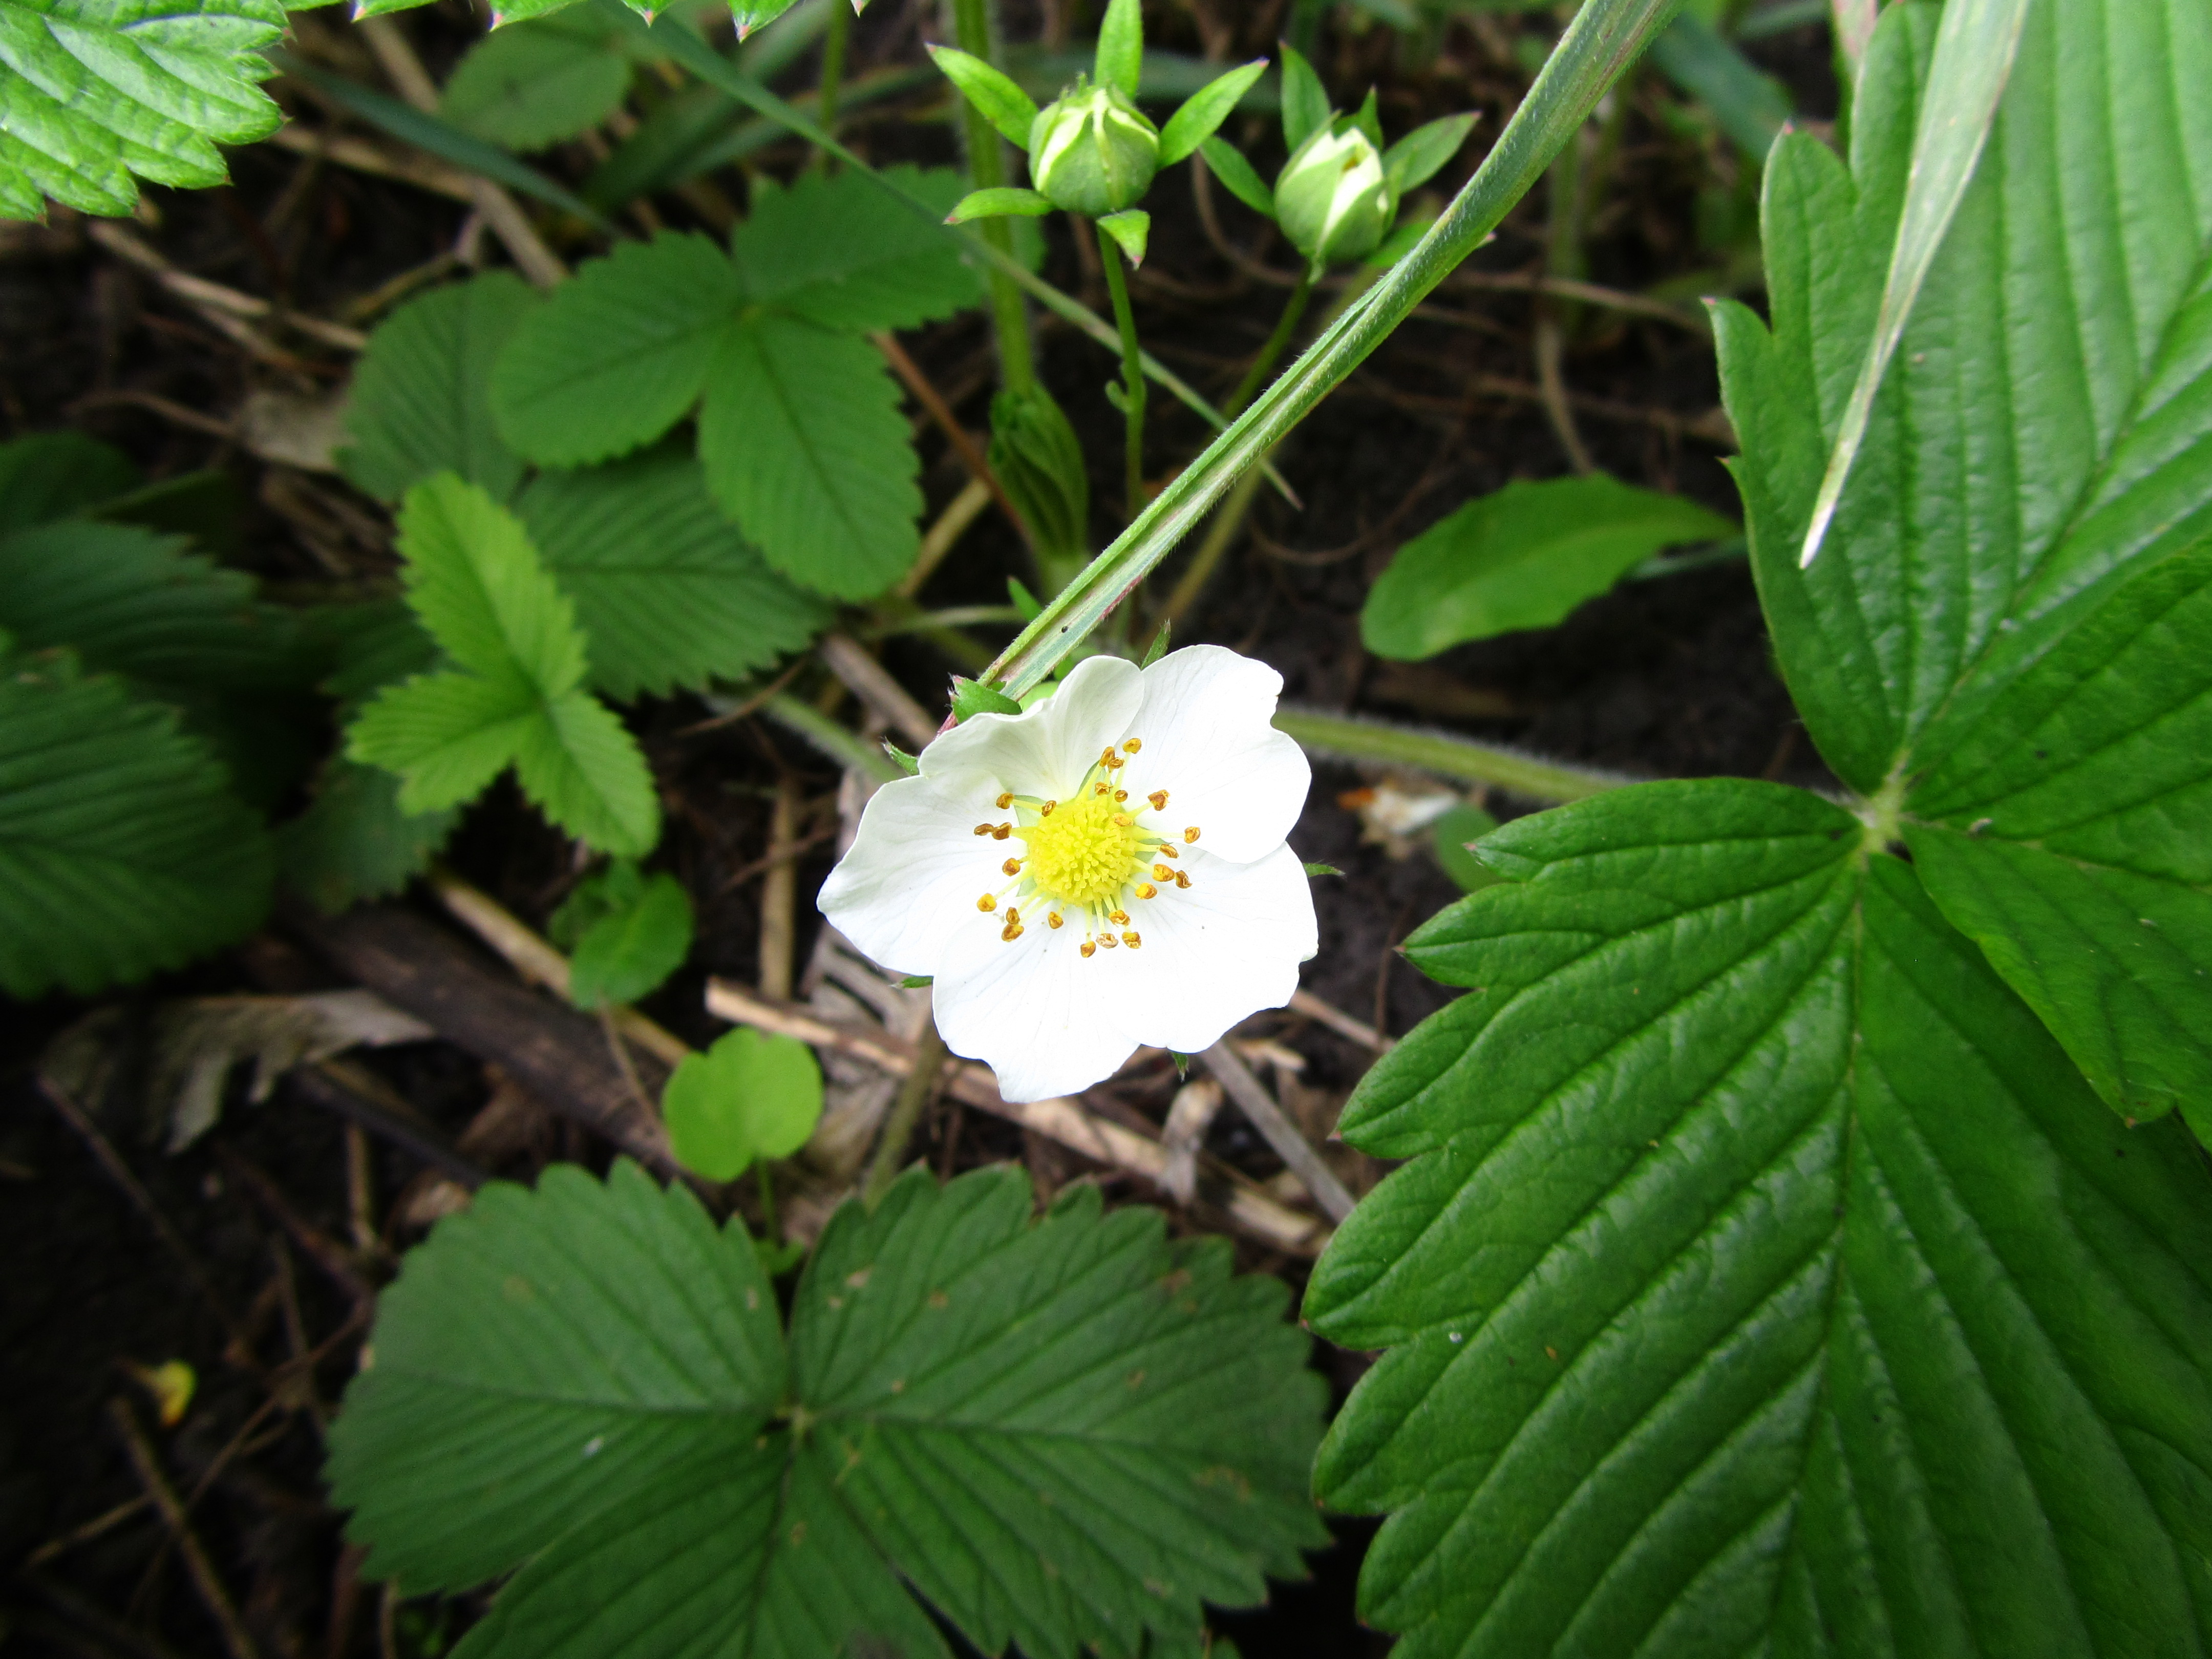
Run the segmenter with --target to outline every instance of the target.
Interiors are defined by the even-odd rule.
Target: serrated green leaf
[[[269,903],[274,858],[265,827],[230,791],[224,769],[204,742],[179,731],[174,709],[133,697],[119,679],[84,676],[65,652],[0,657],[0,989],[26,1000],[58,986],[81,995],[170,968],[244,936],[260,923]]]
[[[580,7],[555,17],[506,24],[473,46],[455,67],[441,93],[440,113],[465,131],[515,149],[530,151],[577,135],[595,126],[620,107],[629,89],[632,64],[616,33],[589,7]]]
[[[557,939],[564,930],[572,934],[570,1000],[586,1009],[635,1002],[660,987],[682,964],[693,942],[694,918],[690,896],[681,883],[665,872],[646,877],[632,864],[622,864],[578,889],[553,920],[571,917],[568,929],[549,929]]]
[[[386,685],[436,666],[439,647],[404,599],[395,598],[323,607],[308,613],[305,626],[326,648],[331,666],[319,689],[339,702],[342,713],[351,714],[364,698]]]
[[[1323,1498],[1354,1510],[1392,1510],[1363,1568],[1362,1616],[1402,1633],[1405,1656],[1896,1653],[1895,1632],[1926,1653],[2191,1650],[2211,1635],[2194,1565],[2212,1485],[2212,1192],[2178,1126],[2128,1128],[2100,1109],[2054,1043],[1892,858],[1867,858],[1860,823],[1809,794],[1750,781],[1645,785],[1510,824],[1485,841],[1486,862],[1511,878],[1447,909],[1407,943],[1424,970],[1469,990],[1401,1041],[1357,1090],[1340,1125],[1346,1139],[1382,1157],[1411,1158],[1344,1223],[1314,1273],[1306,1314],[1334,1341],[1393,1349],[1357,1385],[1316,1464]]]
[[[422,295],[399,307],[374,331],[356,372],[344,417],[354,442],[337,453],[339,465],[352,483],[380,500],[395,502],[411,487],[439,471],[453,471],[502,501],[512,494],[524,471],[524,462],[502,441],[492,417],[489,392],[495,365],[514,330],[540,301],[532,290],[512,272],[495,271]]]
[[[1296,49],[1285,41],[1279,45],[1282,70],[1281,117],[1285,150],[1294,155],[1306,139],[1330,121],[1334,109],[1326,89],[1310,63]]]
[[[934,64],[1007,142],[1026,150],[1030,130],[1038,112],[1036,105],[1015,82],[985,60],[954,48],[933,45],[927,47]]]
[[[787,1367],[775,1326],[776,1301],[741,1228],[716,1232],[693,1198],[620,1164],[606,1187],[556,1166],[535,1194],[495,1183],[410,1257],[380,1311],[372,1351],[331,1435],[331,1479],[376,1575],[396,1573],[412,1589],[459,1589],[528,1560],[462,1649],[472,1658],[637,1659],[711,1650],[779,1659],[874,1650],[939,1656],[948,1651],[908,1585],[981,1650],[1060,1656],[1198,1650],[1201,1603],[1248,1605],[1325,1537],[1304,1495],[1323,1393],[1273,1279],[1235,1278],[1220,1241],[1168,1242],[1157,1212],[1101,1212],[1095,1189],[1076,1189],[1041,1221],[1019,1170],[981,1170],[941,1188],[921,1170],[901,1178],[873,1215],[850,1203],[831,1219],[793,1298]]]
[[[1729,536],[1735,526],[1686,498],[1628,486],[1602,473],[1540,482],[1515,481],[1492,495],[1474,498],[1401,547],[1368,595],[1360,620],[1366,648],[1385,658],[1417,660],[1469,640],[1558,623],[1583,602],[1610,589],[1628,570],[1667,546]]]
[[[303,661],[293,614],[258,602],[253,579],[185,550],[184,540],[129,526],[66,520],[0,537],[0,623],[24,649],[72,647],[93,672],[122,673],[171,695],[185,688],[268,691],[299,682]]]
[[[1267,68],[1264,58],[1221,74],[1177,108],[1161,131],[1157,162],[1162,168],[1184,160],[1213,134]]]
[[[895,383],[872,344],[796,319],[769,313],[750,319],[726,337],[714,359],[699,429],[699,454],[712,495],[754,541],[769,564],[805,587],[839,599],[863,599],[882,592],[904,573],[919,549],[919,465]]]
[[[2197,8],[2070,0],[2033,9],[1989,145],[1918,298],[1820,558],[1803,572],[1796,564],[1828,453],[1872,330],[1905,191],[1922,77],[1937,26],[1933,7],[1886,7],[1853,106],[1850,169],[1809,136],[1781,140],[1768,165],[1764,227],[1774,332],[1732,304],[1716,311],[1727,404],[1746,447],[1735,470],[1746,499],[1755,569],[1784,674],[1822,756],[1846,783],[1867,794],[1911,763],[1911,748],[1975,664],[2002,638],[2016,652],[2055,636],[2134,573],[2212,530],[2212,200],[2195,181],[2212,174],[2212,134],[2185,88],[2212,82],[2212,36]],[[2106,172],[2100,189],[2077,189],[2084,155]]]
[[[1273,191],[1245,157],[1217,135],[1203,141],[1198,149],[1218,179],[1244,204],[1272,220],[1274,214]]]
[[[1754,163],[1762,163],[1795,112],[1787,89],[1755,65],[1708,21],[1686,10],[1652,41],[1649,60],[1681,91],[1705,104],[1723,132]]]
[[[468,800],[512,763],[526,796],[552,819],[595,848],[623,856],[642,856],[658,838],[658,804],[642,754],[613,715],[583,690],[586,651],[569,601],[546,572],[522,525],[479,489],[444,473],[410,491],[399,518],[409,604],[458,669],[422,676],[382,690],[352,723],[348,734],[350,758],[401,773],[400,808],[411,815],[438,811]]]
[[[272,73],[258,50],[277,40],[286,25],[279,0],[0,0],[0,217],[41,217],[41,193],[88,214],[128,215],[138,199],[131,174],[167,185],[204,186],[222,183],[228,175],[216,143],[243,143],[264,137],[282,123],[281,111],[255,84]]]
[[[958,240],[945,228],[926,221],[869,179],[850,170],[804,173],[786,187],[764,176],[755,184],[750,215],[731,234],[731,258],[750,304],[770,306],[830,327],[862,331],[915,327],[981,302],[982,290],[976,275],[962,260]],[[884,170],[892,184],[949,211],[963,195],[962,180],[954,171],[898,166]]]
[[[382,768],[358,764],[340,756],[325,764],[307,810],[276,830],[278,869],[286,885],[331,915],[359,903],[395,894],[428,867],[459,820],[453,809],[410,816],[399,808],[400,778]]]
[[[689,455],[659,451],[598,468],[543,474],[525,489],[516,507],[541,550],[544,562],[571,599],[588,641],[593,685],[617,701],[702,686],[714,678],[738,678],[805,646],[830,619],[830,607],[777,574],[709,498],[699,463]]]
[[[0,445],[0,535],[75,516],[135,489],[141,483],[138,470],[121,452],[77,432],[66,430],[31,434]]]
[[[1906,837],[1923,880],[1950,920],[1981,944],[1997,969],[2045,1022],[2110,1105],[2131,1117],[2150,1118],[2179,1105],[2201,1137],[2212,1142],[2212,543],[2154,564],[2080,620],[2055,643],[2022,657],[2002,639],[1915,749],[1928,767],[1906,795]]]
[[[588,262],[516,329],[492,373],[491,406],[501,434],[516,451],[544,466],[574,466],[603,460],[653,442],[690,410],[707,383],[709,366],[745,298],[730,261],[711,240],[696,234],[662,233],[647,242],[619,244],[609,258]]]
[[[793,1038],[742,1028],[723,1034],[707,1052],[686,1056],[664,1089],[661,1108],[676,1156],[685,1167],[712,1181],[732,1181],[758,1160],[789,1158],[805,1144],[822,1115],[824,1089],[820,1068],[811,1048]]]

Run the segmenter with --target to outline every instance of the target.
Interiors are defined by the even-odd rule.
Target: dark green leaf
[[[777,574],[709,498],[697,460],[665,449],[600,467],[541,475],[523,491],[516,507],[539,546],[544,565],[574,602],[577,619],[588,639],[592,684],[616,700],[702,686],[716,677],[736,679],[804,647],[830,619],[830,607]]]
[[[31,999],[58,985],[80,995],[171,968],[243,937],[260,923],[269,902],[274,866],[264,826],[231,793],[224,769],[204,743],[179,731],[174,709],[134,698],[117,678],[84,677],[67,653],[0,655],[0,987],[15,998]]]
[[[491,416],[490,384],[495,362],[517,327],[538,303],[538,296],[512,272],[495,271],[422,295],[398,309],[374,331],[355,374],[345,416],[352,445],[337,452],[339,467],[357,488],[387,502],[397,501],[410,488],[439,471],[453,471],[502,501],[512,494],[524,471],[524,462],[502,441]]]
[[[1776,81],[1759,70],[1708,21],[1686,11],[1654,40],[1649,53],[1651,63],[1682,91],[1706,104],[1720,127],[1751,161],[1761,164],[1795,111],[1788,92]]]
[[[878,184],[849,169],[833,173],[805,172],[786,188],[763,176],[754,186],[750,216],[732,234],[732,259],[749,303],[774,307],[831,328],[863,331],[915,327],[978,303],[982,293],[976,274],[962,261],[959,242],[949,231],[912,211]],[[889,182],[949,212],[962,196],[962,180],[953,171],[901,166],[885,171]]]
[[[276,830],[279,871],[286,884],[327,914],[336,915],[353,905],[395,894],[425,870],[447,839],[460,816],[456,808],[410,816],[398,807],[401,779],[391,772],[335,757],[325,764],[307,810]]]
[[[1728,536],[1735,526],[1683,497],[1627,486],[1601,473],[1536,483],[1516,481],[1495,494],[1472,500],[1402,547],[1370,591],[1360,617],[1363,641],[1377,655],[1404,659],[1425,658],[1468,640],[1559,623],[1579,605],[1612,587],[1627,571],[1666,546]]]
[[[707,1053],[689,1054],[672,1074],[663,1093],[661,1109],[676,1156],[684,1166],[712,1181],[732,1181],[758,1160],[789,1158],[805,1144],[823,1114],[823,1083],[812,1049],[793,1038],[741,1028],[722,1035]]]
[[[700,425],[699,453],[714,499],[745,531],[770,565],[802,585],[837,599],[862,599],[881,592],[905,573],[920,545],[915,523],[924,501],[915,480],[920,467],[896,386],[874,345],[797,319],[769,313],[732,331],[714,357]]]
[[[1023,711],[1019,703],[991,686],[971,679],[956,676],[953,679],[951,706],[955,722],[963,721],[979,714],[1018,714]]]
[[[472,46],[453,70],[442,91],[440,113],[467,133],[514,149],[527,151],[571,137],[596,126],[621,106],[629,87],[632,66],[616,34],[591,7],[579,7],[555,17],[505,24]]]
[[[623,864],[579,888],[562,910],[575,906],[597,911],[588,922],[573,930],[570,1000],[584,1009],[635,1002],[660,987],[683,963],[693,942],[694,918],[690,898],[681,883],[665,872],[644,878],[634,864]]]
[[[849,1204],[830,1221],[794,1295],[787,1370],[771,1290],[741,1229],[720,1233],[681,1187],[662,1193],[625,1163],[605,1186],[556,1166],[535,1194],[496,1183],[407,1259],[332,1437],[331,1480],[377,1574],[397,1573],[410,1589],[456,1589],[522,1565],[464,1650],[476,1659],[662,1659],[675,1653],[738,1652],[764,1659],[881,1651],[942,1656],[948,1650],[902,1580],[984,1651],[1197,1651],[1202,1602],[1248,1606],[1264,1593],[1261,1572],[1297,1573],[1300,1550],[1326,1541],[1304,1493],[1322,1395],[1273,1279],[1234,1278],[1219,1241],[1167,1242],[1157,1212],[1101,1213],[1095,1188],[1076,1188],[1041,1221],[1018,1170],[979,1170],[941,1189],[921,1170],[901,1178],[873,1215]]]
[[[78,515],[136,489],[141,481],[137,468],[119,451],[73,430],[30,434],[0,445],[0,535]]]
[[[2129,1130],[2101,1109],[2045,1031],[1921,895],[1907,866],[1867,853],[1858,822],[1811,795],[1750,782],[1647,785],[1514,823],[1486,839],[1485,862],[1510,878],[1445,910],[1407,943],[1417,963],[1468,994],[1416,1028],[1365,1079],[1343,1115],[1345,1139],[1378,1156],[1410,1158],[1344,1224],[1314,1273],[1306,1313],[1334,1341],[1393,1349],[1358,1384],[1316,1465],[1322,1496],[1346,1509],[1392,1511],[1363,1569],[1363,1615],[1404,1635],[1403,1656],[1893,1653],[1893,1632],[1929,1653],[2142,1651],[2146,1632],[2191,1650],[2212,1635],[2194,1564],[2212,1482],[2212,1212],[2203,1170],[2175,1125]]]
[[[745,298],[730,260],[704,235],[663,233],[648,242],[620,244],[606,259],[588,262],[544,305],[526,315],[499,357],[491,382],[491,404],[501,434],[518,452],[544,466],[574,466],[623,454],[657,439],[692,408],[707,383],[710,366]]]

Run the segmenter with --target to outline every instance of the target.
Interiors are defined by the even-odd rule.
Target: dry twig
[[[1199,1057],[1287,1167],[1334,1220],[1340,1222],[1352,1211],[1356,1200],[1228,1043],[1219,1041]]]
[[[128,1404],[119,1399],[110,1401],[110,1413],[144,1492],[164,1519],[204,1606],[216,1625],[233,1659],[261,1659],[201,1544],[191,1529],[183,1508],[162,1473],[155,1453]]]

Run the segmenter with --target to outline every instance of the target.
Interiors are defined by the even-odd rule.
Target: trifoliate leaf
[[[397,501],[410,487],[441,471],[453,471],[502,501],[514,492],[525,464],[501,439],[489,409],[489,385],[495,362],[519,324],[540,302],[532,290],[512,272],[495,271],[428,293],[402,306],[374,331],[356,372],[344,419],[354,442],[337,453],[341,470],[359,489],[386,501]]]
[[[359,903],[395,894],[429,866],[460,816],[455,808],[411,816],[399,809],[400,777],[379,767],[361,765],[339,756],[325,763],[306,811],[276,830],[279,866],[284,884],[331,915]]]
[[[812,1050],[797,1039],[741,1028],[722,1035],[707,1053],[690,1054],[680,1063],[664,1090],[661,1108],[677,1158],[685,1167],[711,1181],[732,1181],[759,1160],[788,1158],[804,1146],[822,1116],[824,1083]]]
[[[920,546],[915,523],[924,502],[916,481],[919,466],[896,386],[876,348],[864,340],[771,313],[750,320],[730,334],[714,359],[699,431],[699,453],[713,496],[753,540],[770,565],[807,588],[839,599],[863,599],[882,592],[906,571]]]
[[[618,701],[744,676],[804,647],[830,622],[830,607],[775,573],[709,497],[700,465],[690,455],[662,450],[605,466],[541,475],[523,491],[516,507],[538,544],[545,565],[571,599],[588,640],[593,685]]]
[[[1333,1341],[1390,1350],[1355,1389],[1316,1466],[1322,1498],[1342,1509],[1395,1511],[1368,1553],[1359,1605],[1407,1655],[1884,1653],[1901,1629],[1934,1652],[2100,1651],[2132,1647],[2142,1632],[2201,1643],[2209,1624],[2188,1564],[2212,1482],[2212,1218],[2204,1172],[2178,1124],[2130,1129],[2102,1109],[2044,1030],[1922,896],[1908,866],[1866,851],[1863,825],[1811,794],[1747,781],[1644,785],[1510,824],[1485,841],[1486,862],[1511,878],[1445,910],[1407,944],[1425,971],[1468,989],[1378,1061],[1344,1112],[1344,1138],[1375,1155],[1409,1158],[1341,1226],[1312,1278],[1306,1314]]]
[[[665,872],[646,877],[634,864],[623,863],[582,885],[556,915],[555,922],[567,924],[552,930],[572,950],[570,1000],[584,1009],[635,1002],[656,989],[684,963],[693,939],[694,918],[690,898],[681,883]]]
[[[232,793],[223,768],[204,741],[179,731],[174,710],[133,697],[118,678],[84,676],[67,653],[10,653],[0,637],[0,987],[16,998],[33,998],[58,985],[80,995],[171,968],[244,936],[260,923],[269,903],[274,858],[264,826]]]
[[[131,174],[164,185],[204,187],[222,183],[228,175],[216,143],[238,144],[264,137],[282,123],[281,111],[255,84],[274,72],[259,52],[282,36],[286,19],[276,0],[0,0],[0,218],[42,217],[41,193],[88,214],[129,215],[138,199]]]
[[[0,444],[0,535],[77,515],[137,489],[141,480],[137,469],[121,452],[76,431],[35,434]]]
[[[709,368],[744,298],[730,261],[712,241],[699,234],[664,233],[646,242],[620,243],[610,258],[588,262],[516,329],[492,373],[491,404],[500,433],[516,451],[544,466],[574,466],[606,459],[653,441],[692,408],[706,384]]]
[[[860,331],[911,328],[979,303],[982,291],[976,275],[963,260],[957,237],[895,199],[881,185],[850,168],[833,173],[805,172],[785,187],[765,177],[756,182],[749,216],[731,233],[731,258],[750,304],[769,306],[830,327]],[[951,169],[886,168],[887,179],[924,201],[949,212],[962,195],[962,180]]]
[[[440,112],[465,132],[525,152],[577,136],[595,126],[620,107],[629,88],[632,64],[617,33],[592,7],[579,6],[555,16],[505,24],[474,45],[456,65],[442,90]]]
[[[771,1289],[742,1230],[716,1231],[686,1190],[659,1191],[627,1163],[604,1185],[556,1165],[535,1194],[495,1183],[406,1260],[331,1437],[331,1480],[374,1575],[396,1574],[412,1589],[459,1589],[522,1565],[468,1642],[475,1658],[638,1659],[695,1650],[788,1659],[880,1650],[921,1656],[949,1652],[917,1595],[984,1652],[1197,1651],[1202,1603],[1248,1605],[1325,1537],[1305,1497],[1305,1473],[1324,1393],[1273,1279],[1233,1278],[1220,1240],[1170,1243],[1154,1211],[1100,1212],[1096,1188],[1077,1188],[1042,1221],[1020,1171],[982,1170],[940,1189],[924,1170],[901,1178],[873,1215],[850,1203],[831,1220],[794,1296],[787,1366]]]
[[[399,520],[409,602],[455,667],[385,688],[349,728],[349,756],[403,775],[398,806],[413,816],[465,803],[512,763],[526,794],[557,823],[597,848],[632,858],[649,851],[659,833],[658,804],[643,756],[614,716],[580,687],[586,672],[585,643],[568,601],[547,574],[521,525],[480,489],[445,473],[410,490]]]
[[[1533,483],[1516,480],[1498,492],[1471,500],[1401,547],[1369,594],[1360,617],[1363,642],[1377,655],[1405,660],[1429,657],[1459,643],[1506,632],[1554,625],[1587,600],[1610,589],[1629,569],[1667,546],[1731,536],[1736,526],[1686,498],[1626,485],[1601,473]]]

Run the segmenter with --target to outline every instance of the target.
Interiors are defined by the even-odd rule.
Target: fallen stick
[[[1198,1057],[1288,1168],[1334,1221],[1342,1222],[1357,1201],[1225,1040],[1217,1042]]]
[[[233,1659],[261,1659],[190,1524],[179,1500],[162,1474],[153,1450],[128,1405],[117,1399],[110,1402],[110,1413],[144,1492],[164,1518],[206,1610],[216,1624]]]

